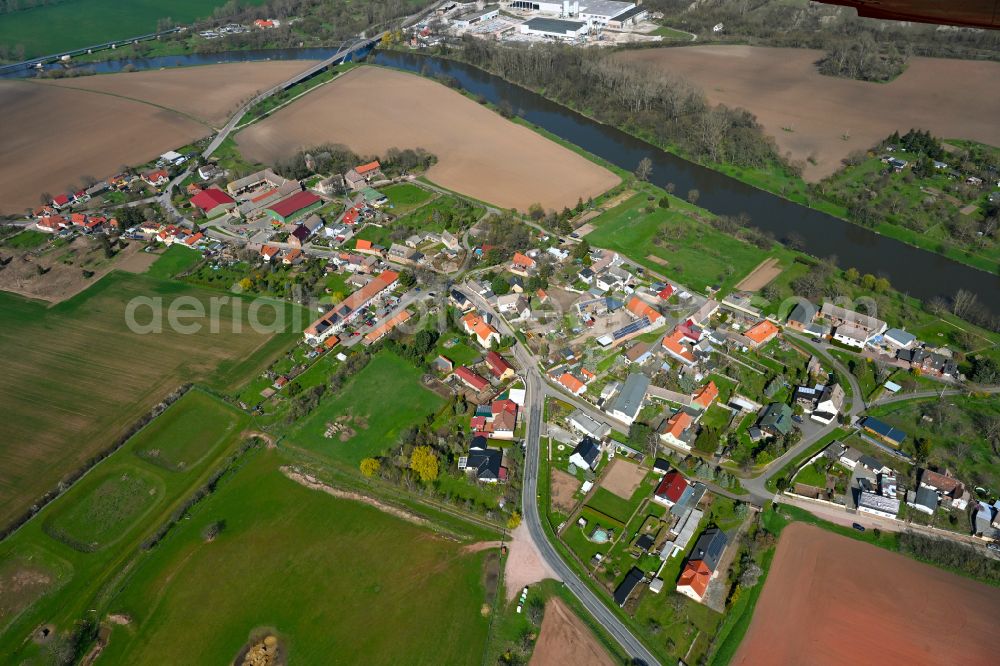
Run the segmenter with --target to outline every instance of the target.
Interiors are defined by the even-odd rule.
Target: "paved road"
[[[525,441],[526,445],[522,502],[523,518],[539,552],[546,562],[595,619],[625,650],[632,658],[649,665],[659,664],[656,659],[601,600],[562,559],[550,542],[543,528],[538,508],[538,479],[540,446],[546,385],[538,369],[539,359],[518,341],[513,348],[515,359],[523,369],[526,391],[525,403],[526,419]],[[490,313],[497,319],[497,328],[506,335],[512,335],[513,331],[507,324],[483,298],[466,284],[458,288],[480,309]]]
[[[928,390],[897,394],[882,397],[872,402],[871,406],[890,404],[904,401],[945,396],[966,395],[970,393],[980,393],[995,394],[1000,393],[1000,386],[977,386],[971,385],[965,388],[953,389],[948,389]]]

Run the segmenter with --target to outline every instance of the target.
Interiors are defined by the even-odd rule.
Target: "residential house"
[[[590,416],[584,411],[577,409],[568,416],[568,423],[572,428],[589,437],[595,440],[600,441],[607,437],[611,431],[611,426]]]
[[[365,178],[368,183],[375,179],[382,177],[383,175],[380,169],[381,165],[377,160],[355,167],[354,171]]]
[[[1000,542],[1000,508],[987,504],[989,503],[980,500],[975,509],[974,518],[974,532],[976,536],[986,541],[995,542]]]
[[[583,282],[588,285],[592,284],[594,277],[594,273],[591,268],[587,267],[583,267],[578,273],[578,278]]]
[[[906,493],[906,504],[912,508],[928,515],[933,515],[937,509],[939,501],[938,494],[934,489],[921,485],[915,491],[911,490]]]
[[[771,403],[766,407],[757,424],[761,431],[772,436],[783,436],[789,434],[793,428],[792,415],[792,410],[787,404],[781,403]]]
[[[455,369],[454,374],[462,383],[477,393],[485,391],[490,385],[488,381],[470,368],[466,366],[461,366]]]
[[[711,379],[708,383],[697,389],[692,396],[691,405],[703,410],[707,410],[710,405],[717,399],[719,392],[717,386]]]
[[[416,250],[399,243],[392,243],[388,250],[386,257],[388,261],[399,264],[410,265],[415,264],[419,254]]]
[[[460,239],[446,230],[441,233],[440,238],[446,249],[451,250],[458,250],[460,247]]]
[[[370,304],[384,297],[397,283],[399,275],[393,271],[383,271],[374,279],[339,303],[312,324],[305,330],[304,335],[306,342],[314,345],[322,342],[325,338],[337,333]]]
[[[344,176],[344,180],[346,187],[353,191],[358,191],[367,186],[367,181],[364,176],[360,174],[355,170],[351,168]]]
[[[629,363],[642,364],[652,357],[652,349],[650,343],[639,341],[626,350],[624,356]]]
[[[504,381],[514,376],[515,372],[513,366],[509,363],[498,353],[494,351],[490,351],[486,356],[486,362],[492,374],[500,381]]]
[[[260,253],[262,257],[265,262],[269,262],[273,259],[279,254],[280,250],[278,247],[267,245],[263,245],[261,248]]]
[[[637,296],[638,295],[632,295],[625,308],[638,319],[646,317],[653,326],[663,325],[664,317],[660,312]]]
[[[857,511],[889,518],[894,518],[898,515],[900,506],[900,500],[893,498],[884,496],[868,491],[862,490],[858,496]]]
[[[774,338],[778,334],[779,330],[773,323],[766,319],[759,322],[746,331],[744,336],[749,342],[749,346],[755,349],[765,344]]]
[[[843,446],[843,447],[837,458],[837,462],[846,467],[853,470],[857,465],[863,454],[858,450],[848,446]]]
[[[606,410],[611,416],[629,425],[635,421],[643,405],[650,381],[643,373],[630,373],[621,390]]]
[[[463,328],[467,334],[474,335],[481,346],[488,349],[500,341],[500,337],[499,333],[493,326],[488,323],[478,313],[468,313],[461,319]]]
[[[513,273],[528,276],[534,272],[536,265],[536,261],[532,258],[520,252],[515,252],[508,270]]]
[[[143,181],[144,181],[151,186],[155,187],[159,187],[167,184],[170,180],[169,173],[163,169],[159,169],[143,174],[142,177]]]
[[[664,475],[658,485],[654,492],[653,500],[669,508],[681,502],[684,498],[686,493],[691,494],[692,490],[688,482],[679,471],[675,470]]]
[[[480,436],[474,436],[470,445],[470,449],[467,455],[459,458],[458,464],[459,470],[474,476],[479,482],[494,483],[503,482],[506,478],[506,469],[502,467],[503,452],[497,449],[492,449],[487,446],[487,438]]]
[[[644,575],[641,570],[633,566],[622,581],[616,588],[613,595],[615,601],[620,607],[624,607],[630,596],[634,590],[644,579]]]
[[[696,360],[693,352],[691,346],[690,338],[688,338],[680,327],[675,327],[674,330],[663,338],[661,344],[668,354],[675,359],[688,366],[693,366]]]
[[[821,316],[834,328],[834,338],[845,344],[857,347],[859,340],[861,348],[872,338],[882,334],[887,328],[887,324],[882,320],[837,306],[827,302],[821,307]]]
[[[718,566],[729,540],[723,531],[716,527],[710,527],[703,532],[697,541],[677,582],[676,591],[700,603],[704,600],[710,581],[718,576]]]
[[[449,299],[452,304],[462,312],[466,312],[473,309],[475,307],[469,299],[460,291],[452,289],[449,294]]]
[[[571,373],[569,372],[564,372],[559,377],[557,381],[572,394],[577,395],[581,395],[586,389],[586,384]]]
[[[882,337],[887,344],[898,349],[910,349],[916,344],[916,336],[901,329],[892,328],[885,331]]]
[[[584,436],[574,449],[569,459],[569,462],[582,469],[596,470],[601,458],[601,446],[599,442],[588,436]]]
[[[502,314],[513,315],[507,319],[527,319],[531,315],[530,305],[527,298],[523,294],[511,293],[497,297],[497,309]]]
[[[497,439],[512,440],[516,429],[518,412],[518,405],[513,400],[507,399],[496,400],[491,403],[491,419],[489,424],[491,427],[492,436]]]
[[[689,414],[682,410],[664,420],[658,429],[659,436],[662,441],[667,444],[686,451],[690,451],[692,447],[694,420]]]
[[[928,469],[922,469],[920,477],[920,486],[932,489],[940,496],[943,501],[949,501],[953,508],[963,511],[967,508],[971,495],[962,482],[946,474],[942,474]]]
[[[656,457],[654,461],[652,469],[654,473],[655,473],[662,478],[666,473],[670,471],[671,467],[670,462],[660,457]]]

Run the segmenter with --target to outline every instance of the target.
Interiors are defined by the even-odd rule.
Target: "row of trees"
[[[660,144],[675,146],[695,159],[758,168],[781,162],[773,141],[767,137],[753,115],[744,110],[709,105],[702,91],[685,80],[656,68],[621,62],[606,51],[576,48],[553,44],[527,46],[496,43],[468,38],[462,42],[461,57],[468,62],[526,87],[545,91],[545,95],[571,107],[583,109],[603,122],[619,126]]]

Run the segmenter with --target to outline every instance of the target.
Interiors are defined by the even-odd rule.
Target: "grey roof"
[[[699,537],[693,549],[689,561],[696,561],[700,560],[704,562],[711,571],[715,571],[719,560],[726,547],[728,540],[724,532],[717,527],[712,527],[705,530]]]
[[[641,407],[650,383],[650,381],[644,374],[638,373],[631,373],[628,377],[621,390],[615,399],[612,405],[612,411],[616,411],[634,416],[638,413]]]
[[[600,454],[600,448],[598,443],[589,436],[585,436],[577,445],[574,449],[573,455],[579,454],[588,463],[589,467],[593,467],[594,463],[598,458]]]
[[[636,3],[632,2],[625,2],[618,0],[584,0],[580,6],[580,13],[584,13],[594,15],[613,17],[627,10]]]
[[[620,21],[624,21],[629,19],[648,10],[642,6],[636,6],[621,13],[613,17],[613,20]]]
[[[682,494],[680,499],[669,509],[670,513],[676,516],[681,516],[698,505],[705,494],[707,489],[704,484],[698,482],[694,482],[689,484]]]
[[[623,580],[614,591],[614,601],[620,606],[624,605],[632,591],[643,579],[643,572],[636,567],[632,567]]]
[[[791,431],[792,427],[792,420],[791,422],[792,410],[788,405],[783,403],[772,403],[766,407],[758,424],[761,429],[768,429],[776,431],[782,434],[786,434]]]
[[[502,451],[495,449],[476,449],[470,450],[467,461],[467,468],[476,469],[477,479],[484,480],[498,480],[500,472],[502,459]]]
[[[790,313],[786,321],[792,321],[799,322],[803,324],[808,324],[812,322],[818,312],[818,308],[811,302],[806,301],[797,303]]]
[[[534,17],[525,22],[529,29],[545,32],[560,34],[566,34],[571,32],[575,32],[586,26],[584,22]]]
[[[883,466],[881,462],[871,456],[867,455],[861,455],[858,461],[861,465],[871,470],[880,470]]]
[[[932,512],[937,509],[939,500],[937,492],[933,489],[921,486],[916,491],[914,503],[925,507],[931,510]]]
[[[883,335],[883,337],[890,337],[894,340],[905,346],[910,344],[916,340],[916,336],[903,330],[894,328],[886,331]]]

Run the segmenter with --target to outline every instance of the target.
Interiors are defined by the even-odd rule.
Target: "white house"
[[[601,453],[601,449],[600,444],[588,436],[586,436],[578,443],[568,461],[579,468],[595,470],[600,461]]]

